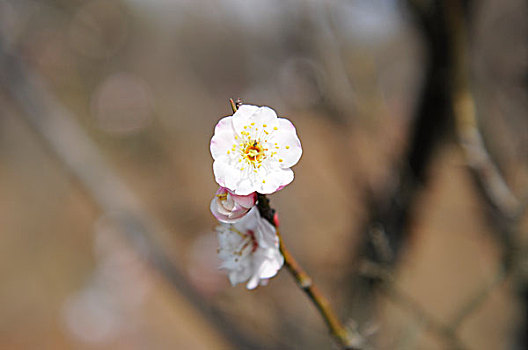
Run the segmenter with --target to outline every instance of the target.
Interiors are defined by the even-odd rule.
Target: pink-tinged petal
[[[247,214],[250,208],[243,207],[233,201],[231,194],[227,194],[227,196],[225,199],[221,197],[217,194],[212,200],[210,206],[211,213],[215,216],[216,219],[223,223],[234,223],[239,221],[243,219]],[[221,191],[228,191],[224,188],[223,190],[219,190],[220,195],[225,194]]]
[[[237,183],[240,179],[241,175],[240,171],[233,167],[229,164],[229,160],[224,156],[222,156],[213,162],[213,169],[215,176],[216,182],[221,186],[228,188],[235,188]]]
[[[219,120],[220,121],[216,124],[214,133],[225,131],[233,131],[233,125],[232,120],[233,122],[233,117],[231,116],[227,116],[229,117],[225,117]]]
[[[213,159],[216,159],[223,155],[226,155],[236,142],[235,137],[235,133],[233,132],[232,121],[232,117],[227,117],[220,120],[215,129],[215,132],[211,140],[210,145],[210,149]]]
[[[222,212],[221,213],[222,207],[216,202],[218,202],[217,198],[213,198],[210,204],[210,210],[213,215],[218,220],[222,222],[224,221],[222,219],[226,217],[228,213]]]
[[[250,208],[254,206],[256,201],[256,193],[254,192],[248,195],[241,195],[231,194],[231,195],[236,203],[245,208]]]
[[[232,210],[236,203],[234,202],[232,198],[229,194],[230,194],[229,190],[225,187],[219,186],[218,190],[216,191],[215,196],[226,209],[227,210]],[[225,198],[226,199],[222,200],[221,199],[221,198]]]
[[[215,195],[221,195],[226,194],[228,193],[228,189],[222,186],[219,186],[219,187],[216,192]]]
[[[264,194],[270,194],[276,192],[287,185],[292,182],[294,178],[294,174],[292,170],[288,168],[286,169],[277,168],[270,172],[266,174],[263,181],[266,181],[259,183],[260,187],[258,192]]]

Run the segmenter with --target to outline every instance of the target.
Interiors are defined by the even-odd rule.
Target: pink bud
[[[219,187],[214,198],[211,202],[210,209],[212,213],[220,222],[227,223],[232,223],[236,222],[246,215],[249,210],[255,205],[257,196],[256,195],[256,191],[248,195],[237,195],[231,192],[226,187]]]

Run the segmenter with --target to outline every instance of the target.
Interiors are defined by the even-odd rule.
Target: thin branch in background
[[[503,217],[511,219],[517,217],[522,210],[522,203],[518,200],[493,161],[486,148],[478,124],[475,100],[471,88],[469,68],[469,58],[467,33],[468,29],[462,5],[459,1],[450,1],[448,8],[450,27],[450,40],[453,54],[452,63],[454,68],[450,80],[452,86],[453,108],[455,119],[455,126],[459,142],[463,150],[467,162],[483,196],[492,207]]]
[[[422,325],[428,330],[439,337],[441,341],[445,343],[449,349],[463,350],[468,348],[458,337],[451,327],[439,322],[418,303],[393,285],[382,286],[381,291],[398,306],[402,307],[413,315],[421,325]]]
[[[0,37],[0,85],[13,99],[21,110],[26,122],[45,144],[47,148],[100,210],[111,218],[125,235],[139,255],[155,267],[174,289],[188,300],[192,306],[206,318],[213,327],[217,330],[235,347],[241,349],[263,349],[266,344],[259,343],[234,326],[223,313],[212,305],[189,283],[184,274],[173,262],[156,239],[156,232],[166,232],[164,226],[143,209],[139,199],[106,161],[97,147],[77,123],[73,115],[50,93],[41,79],[14,56],[4,51]]]
[[[447,343],[451,349],[466,349],[466,347],[458,338],[454,330],[447,324],[445,324],[438,320],[431,314],[419,303],[398,287],[390,267],[383,266],[369,261],[364,261],[360,267],[360,272],[364,275],[372,279],[379,281],[378,288],[388,299],[392,301],[398,306],[402,308],[413,316],[421,326],[438,336],[442,341]]]
[[[372,227],[380,227],[385,233],[394,256],[393,263],[398,258],[400,251],[405,245],[407,238],[406,230],[414,203],[417,194],[428,180],[427,171],[430,162],[438,147],[444,140],[450,129],[452,122],[450,97],[445,88],[447,83],[446,71],[449,67],[449,54],[445,24],[442,11],[435,5],[435,9],[430,13],[428,18],[422,18],[418,23],[428,23],[422,31],[427,49],[427,60],[424,85],[417,106],[415,118],[411,127],[410,142],[401,160],[394,183],[386,184],[387,191],[378,191],[385,194],[382,198],[375,198],[372,202],[371,215],[367,223],[367,232]],[[367,240],[369,254],[373,254],[375,250],[372,246],[372,242]],[[371,257],[378,261],[379,257]]]
[[[465,320],[483,305],[493,291],[505,281],[509,274],[505,269],[501,266],[490,281],[484,282],[482,286],[460,307],[455,315],[449,323],[452,330],[454,331],[459,328]]]
[[[523,259],[522,249],[519,255],[520,241],[520,234],[519,230],[520,220],[525,210],[525,203],[518,200],[510,189],[486,150],[479,130],[475,102],[471,88],[469,68],[468,28],[462,5],[459,1],[451,0],[448,6],[454,69],[451,78],[453,93],[453,102],[456,124],[459,140],[482,198],[487,202],[494,215],[490,221],[497,233],[503,249],[503,265],[506,270],[505,274],[522,269]],[[516,282],[519,298],[523,304],[524,311],[528,309],[528,288],[527,277],[521,273],[514,276],[520,277]],[[525,312],[523,325],[519,327],[517,341],[520,348],[528,348],[528,312]],[[461,314],[459,318],[461,322],[466,314]],[[497,280],[501,277],[499,272]],[[477,297],[475,303],[479,302]],[[468,307],[472,307],[471,302]]]
[[[416,197],[428,180],[427,171],[436,151],[452,131],[451,95],[447,89],[450,65],[448,37],[445,16],[440,2],[428,3],[427,12],[420,6],[414,6],[415,1],[409,1],[408,5],[422,35],[425,48],[426,61],[423,86],[418,99],[414,118],[410,127],[410,141],[400,160],[395,165],[390,178],[376,190],[367,190],[368,216],[358,235],[364,238],[358,248],[352,263],[353,268],[364,259],[389,266],[395,266],[410,237],[407,229],[411,220]],[[366,320],[371,312],[376,281],[352,271],[352,309]],[[389,261],[385,261],[387,255],[378,250],[371,234],[373,229],[384,233],[391,255]]]
[[[518,199],[510,188],[489,154],[484,144],[483,138],[478,124],[477,109],[470,82],[467,21],[461,4],[456,1],[450,1],[448,9],[451,32],[450,33],[453,56],[452,60],[454,68],[450,79],[453,92],[453,108],[455,119],[455,124],[458,140],[474,180],[481,196],[489,206],[493,215],[492,222],[499,233],[499,237],[502,241],[504,249],[508,255],[515,245],[515,227],[525,211],[526,203]]]
[[[342,49],[339,38],[332,22],[331,8],[327,2],[304,2],[304,10],[307,15],[310,25],[313,30],[311,37],[311,46],[314,56],[318,58],[326,74],[325,81],[325,87],[327,91],[324,95],[320,107],[326,110],[328,118],[339,124],[348,123],[353,119],[349,117],[357,111],[357,97],[343,57]]]

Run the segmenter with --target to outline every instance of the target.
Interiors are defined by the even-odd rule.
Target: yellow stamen
[[[227,198],[227,193],[223,193],[221,194],[220,194],[215,195],[221,200],[226,200]]]

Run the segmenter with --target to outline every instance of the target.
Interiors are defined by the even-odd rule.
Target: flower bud
[[[219,187],[214,198],[211,202],[210,209],[212,213],[220,222],[227,223],[233,223],[238,221],[247,214],[250,209],[255,205],[257,196],[255,192],[248,195],[237,195],[231,192],[226,187]]]

